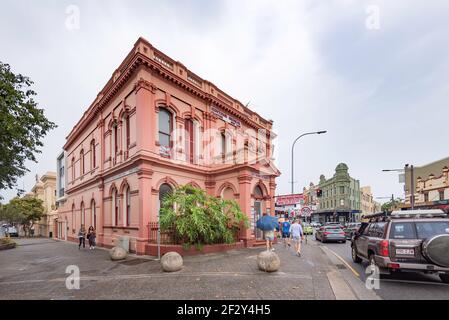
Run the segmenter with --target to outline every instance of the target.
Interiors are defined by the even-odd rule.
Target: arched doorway
[[[262,217],[264,208],[265,207],[264,200],[264,196],[262,188],[258,185],[256,185],[254,189],[253,195],[254,201],[253,214],[254,230],[254,234],[257,240],[258,239],[262,239],[263,237],[263,232],[259,229],[257,228],[256,223],[259,218]]]

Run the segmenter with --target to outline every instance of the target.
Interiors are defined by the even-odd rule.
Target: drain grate
[[[346,266],[342,264],[338,264],[335,266],[339,269],[346,269]]]
[[[119,263],[121,264],[131,266],[137,265],[148,262],[148,260],[140,259],[133,259],[131,260],[126,260]]]

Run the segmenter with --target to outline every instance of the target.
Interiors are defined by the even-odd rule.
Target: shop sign
[[[215,107],[212,107],[211,110],[212,114],[213,114],[220,119],[228,123],[229,123],[235,127],[241,127],[241,122],[235,118],[227,114]]]
[[[277,196],[276,199],[276,205],[279,206],[292,205],[305,202],[304,201],[304,199],[303,194],[292,194],[294,195],[289,195]]]

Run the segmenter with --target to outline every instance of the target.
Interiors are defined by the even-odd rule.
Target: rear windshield
[[[341,232],[341,228],[340,228],[336,226],[330,226],[332,227],[328,227],[324,228],[327,230],[325,231],[334,232]]]
[[[436,221],[434,222],[416,222],[416,226],[418,237],[418,238],[423,239],[432,237],[436,235],[443,234],[449,234],[449,221]]]
[[[412,222],[394,222],[391,227],[390,238],[393,239],[416,239],[416,235],[414,223]]]

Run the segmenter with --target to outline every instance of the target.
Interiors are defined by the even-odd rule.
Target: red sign
[[[277,206],[290,205],[297,204],[304,200],[304,198],[303,194],[292,194],[294,195],[289,195],[277,196],[276,199],[276,204]]]

